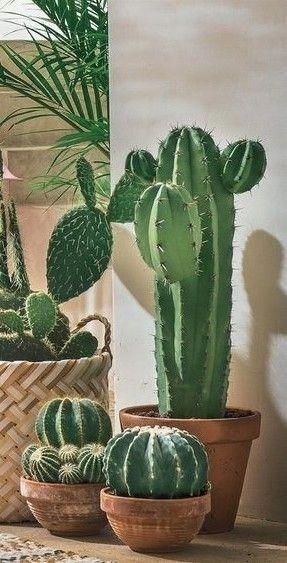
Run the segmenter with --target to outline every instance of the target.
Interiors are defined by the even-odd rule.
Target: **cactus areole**
[[[224,416],[226,406],[231,348],[232,271],[233,241],[235,226],[234,194],[240,194],[249,190],[262,179],[266,166],[265,150],[258,141],[241,140],[230,145],[221,152],[208,132],[196,127],[175,128],[160,145],[155,182],[143,191],[136,206],[135,215],[135,229],[138,246],[144,260],[155,272],[155,300],[156,320],[155,349],[159,411],[161,415],[176,418],[220,418]]]

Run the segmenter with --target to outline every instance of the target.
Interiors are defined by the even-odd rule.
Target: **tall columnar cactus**
[[[262,179],[266,166],[266,157],[262,145],[257,141],[241,140],[230,145],[221,153],[208,132],[196,127],[175,128],[160,145],[156,178],[156,183],[143,192],[136,207],[135,226],[138,245],[144,259],[155,271],[155,295],[156,323],[155,352],[157,368],[157,380],[160,414],[175,417],[224,417],[227,394],[231,343],[232,272],[233,240],[235,225],[234,194],[249,190]],[[199,231],[201,227],[202,239]]]
[[[58,448],[67,444],[74,444],[75,446],[82,447],[89,443],[96,442],[105,445],[112,435],[112,430],[110,417],[104,409],[97,403],[89,399],[67,398],[63,399],[57,398],[46,403],[39,412],[35,424],[35,429],[37,436],[41,443]]]
[[[173,428],[156,426],[128,429],[110,440],[106,448],[104,458],[104,468],[107,484],[117,495],[134,497],[165,498],[176,498],[192,496],[197,496],[208,489],[208,464],[207,455],[204,447],[198,439],[184,431]]]

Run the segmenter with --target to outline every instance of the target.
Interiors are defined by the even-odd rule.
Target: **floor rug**
[[[109,561],[105,561],[98,559],[87,557],[82,557],[71,552],[65,552],[60,549],[55,549],[39,545],[31,541],[21,539],[11,534],[5,533],[0,533],[0,563],[8,563],[10,562],[21,563],[75,563],[79,562],[90,563],[116,563]]]

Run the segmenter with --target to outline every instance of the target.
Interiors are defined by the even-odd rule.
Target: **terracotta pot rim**
[[[228,406],[226,410],[229,411],[237,411],[241,413],[249,413],[245,415],[237,417],[225,418],[171,418],[156,416],[158,417],[153,417],[147,416],[141,413],[140,411],[151,410],[158,406],[155,404],[145,404],[143,405],[136,405],[124,408],[119,411],[119,415],[123,414],[127,414],[136,416],[140,416],[144,418],[155,420],[159,419],[162,421],[167,420],[176,422],[175,424],[179,422],[183,423],[185,421],[204,422],[206,423],[211,422],[215,422],[223,424],[235,422],[239,420],[251,420],[257,418],[261,416],[260,412],[256,410],[248,408],[236,407]],[[139,410],[141,414],[138,413]]]
[[[117,500],[122,503],[131,504],[137,504],[158,505],[167,505],[179,503],[183,505],[188,504],[195,501],[200,502],[201,498],[205,502],[210,496],[210,490],[198,496],[168,499],[164,498],[159,498],[155,499],[151,498],[136,497],[132,497],[117,495],[108,487],[104,487],[101,491],[101,496],[110,498],[114,500],[118,499]]]
[[[63,491],[65,487],[67,489],[71,491],[71,490],[75,490],[80,488],[89,489],[101,486],[102,488],[105,484],[104,482],[86,483],[69,484],[41,482],[30,479],[22,475],[21,477],[21,481],[22,481],[28,485],[41,488],[43,486],[52,488],[56,490],[57,489],[61,489],[59,490]]]

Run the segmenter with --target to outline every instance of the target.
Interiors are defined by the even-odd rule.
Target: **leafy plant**
[[[226,405],[231,351],[232,264],[235,218],[234,195],[250,190],[263,177],[266,166],[265,150],[259,141],[241,140],[231,144],[221,153],[208,132],[196,127],[175,128],[160,145],[154,184],[143,192],[136,207],[135,227],[138,246],[144,260],[155,272],[155,297],[156,319],[155,354],[156,360],[158,397],[160,414],[177,418],[199,417],[204,418],[224,417]]]
[[[1,44],[1,49],[9,60],[9,67],[0,63],[0,87],[8,88],[31,101],[31,106],[14,110],[2,120],[1,124],[9,123],[13,126],[43,117],[55,116],[61,120],[66,128],[73,129],[69,133],[61,136],[55,146],[60,149],[53,161],[52,166],[59,165],[56,175],[42,182],[42,187],[53,190],[60,188],[66,189],[70,186],[77,186],[75,180],[67,181],[66,173],[72,168],[79,154],[86,155],[92,149],[97,149],[96,165],[99,183],[102,184],[101,179],[109,178],[109,123],[108,24],[107,0],[33,0],[33,4],[42,10],[43,17],[29,16],[30,23],[25,25],[31,42],[22,54],[6,43]],[[104,188],[99,186],[99,190],[105,198],[107,194],[107,183]],[[70,150],[76,148],[76,155]],[[10,14],[15,19],[15,14]]]

